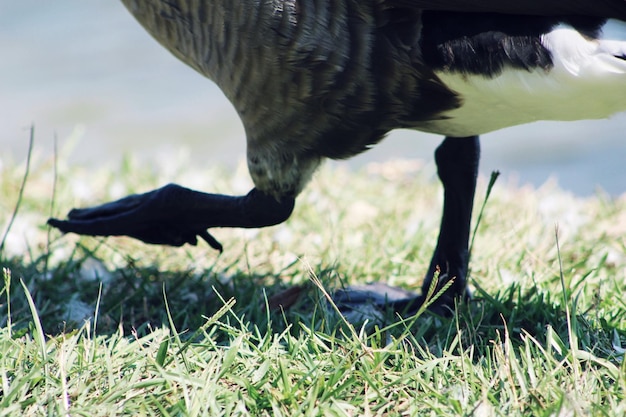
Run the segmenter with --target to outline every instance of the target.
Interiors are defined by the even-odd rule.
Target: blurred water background
[[[118,1],[104,0],[77,1],[73,0],[21,0],[0,2],[0,159],[23,160],[26,154],[30,126],[34,123],[36,131],[36,152],[51,156],[54,137],[58,137],[60,147],[71,147],[67,162],[92,166],[121,160],[123,153],[131,153],[156,163],[161,158],[188,150],[193,165],[218,164],[234,167],[245,156],[245,136],[235,112],[216,86],[175,59],[146,33]],[[556,178],[561,187],[581,196],[593,194],[599,187],[612,195],[626,193],[626,114],[621,114],[608,121],[592,121],[561,123],[537,123],[484,135],[481,172],[485,175],[496,168],[503,173],[505,181],[538,186],[550,178]],[[380,145],[347,163],[355,169],[369,162],[400,158],[417,158],[432,162],[432,153],[442,138],[418,132],[399,131],[392,134]],[[430,162],[426,169],[434,169]]]

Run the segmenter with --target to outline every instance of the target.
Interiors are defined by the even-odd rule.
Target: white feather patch
[[[466,136],[484,133],[506,127],[542,120],[563,120],[600,119],[626,110],[626,23],[618,21],[609,21],[603,31],[602,39],[588,39],[569,26],[561,25],[542,37],[542,43],[552,54],[554,67],[547,71],[540,69],[529,71],[509,68],[504,70],[501,75],[491,78],[478,75],[467,75],[451,72],[436,73],[446,85],[462,97],[463,103],[461,107],[446,114],[447,119],[423,124],[418,129],[451,136]]]

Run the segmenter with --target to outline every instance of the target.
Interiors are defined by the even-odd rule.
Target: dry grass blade
[[[22,178],[22,182],[19,189],[17,200],[15,204],[14,209],[2,238],[0,242],[0,258],[4,250],[5,243],[19,210],[22,200],[24,191],[26,184],[30,171],[30,167],[32,152],[34,145],[34,126],[31,126],[30,131],[28,151],[27,154],[25,171]]]

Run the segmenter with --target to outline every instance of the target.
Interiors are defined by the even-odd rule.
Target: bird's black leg
[[[480,154],[479,136],[464,138],[457,138],[447,137],[436,151],[435,156],[439,176],[444,188],[444,199],[443,212],[438,240],[425,281],[422,287],[423,295],[427,292],[437,269],[440,271],[438,289],[453,279],[453,283],[440,300],[442,304],[453,305],[454,297],[465,295],[467,291],[467,284],[466,279],[469,257],[468,247],[470,232],[470,226],[477,176]]]
[[[232,227],[255,228],[273,225],[283,222],[291,215],[295,202],[295,197],[285,196],[279,199],[268,195],[255,188],[244,196],[231,196],[198,192],[172,183],[161,188],[144,194],[132,195],[116,201],[90,208],[74,209],[69,212],[67,220],[49,219],[48,224],[64,232],[95,236],[130,236],[147,243],[180,246],[186,243],[196,245],[198,236],[208,242],[212,247],[221,251],[222,247],[216,239],[208,233],[207,229],[214,227]]]
[[[438,174],[444,188],[444,197],[443,212],[438,241],[422,289],[422,296],[417,298],[396,303],[393,307],[398,312],[413,313],[421,306],[428,291],[437,270],[439,271],[437,291],[452,279],[452,285],[435,301],[435,311],[444,312],[446,307],[453,307],[455,298],[468,294],[466,277],[468,268],[470,226],[480,153],[479,136],[462,138],[447,137],[437,149],[435,153],[435,158],[438,170]]]

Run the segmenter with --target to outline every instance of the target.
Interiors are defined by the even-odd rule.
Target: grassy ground
[[[318,279],[327,291],[349,284],[378,281],[413,289],[418,288],[436,238],[441,200],[438,183],[420,163],[403,161],[371,166],[356,175],[339,169],[322,169],[299,200],[294,215],[286,224],[262,230],[213,230],[226,249],[220,256],[206,245],[178,249],[147,246],[124,238],[95,239],[61,236],[44,225],[51,213],[61,217],[72,207],[99,203],[131,193],[145,191],[172,181],[201,190],[236,194],[248,192],[250,183],[243,167],[234,173],[189,168],[183,159],[150,167],[127,159],[119,166],[90,170],[58,165],[55,198],[53,161],[35,157],[19,209],[0,256],[4,279],[0,301],[0,416],[7,415],[339,415],[358,416],[391,415],[563,416],[592,415],[623,416],[626,412],[626,366],[623,361],[626,333],[626,199],[601,196],[578,200],[549,184],[538,190],[497,183],[490,199],[474,245],[470,276],[476,299],[460,307],[451,320],[425,315],[405,322],[389,316],[380,324],[349,326],[330,308],[312,278]],[[25,166],[5,163],[0,168],[0,224],[6,228],[16,205]],[[292,291],[300,295],[295,303],[284,309],[274,307]],[[478,195],[486,193],[482,183]]]

